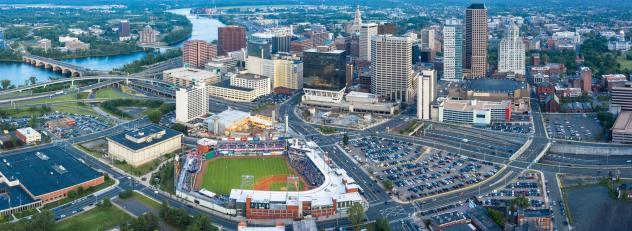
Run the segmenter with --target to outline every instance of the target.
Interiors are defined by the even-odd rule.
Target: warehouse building
[[[107,138],[108,144],[108,154],[113,156],[115,159],[123,161],[133,166],[139,166],[149,162],[163,155],[177,150],[181,147],[181,143],[183,135],[179,132],[168,128],[163,128],[157,125],[152,124],[147,126],[124,133],[112,136]]]
[[[68,197],[68,192],[76,190],[80,187],[85,189],[99,185],[104,183],[104,176],[78,160],[72,157],[72,155],[62,148],[54,146],[48,146],[32,150],[15,152],[2,155],[0,166],[0,215],[6,215],[42,206],[44,204]]]

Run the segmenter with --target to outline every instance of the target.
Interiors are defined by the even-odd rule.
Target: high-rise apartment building
[[[124,41],[124,40],[128,40],[131,38],[130,29],[130,25],[128,20],[122,20],[119,22],[118,31],[119,40]]]
[[[152,29],[152,27],[148,25],[147,24],[141,32],[140,31],[139,42],[142,44],[152,44],[156,43],[156,37],[158,33],[156,30]]]
[[[207,42],[202,40],[190,40],[185,42],[183,46],[183,62],[191,67],[198,68],[204,68],[205,64],[213,58],[217,56],[217,49],[216,45]]]
[[[519,27],[515,23],[511,23],[508,28],[506,32],[505,37],[501,40],[499,49],[498,70],[499,73],[512,73],[524,76],[526,74],[525,59],[525,45],[522,39],[519,34]]]
[[[443,79],[449,81],[459,81],[463,79],[463,26],[460,20],[456,19],[447,19],[443,29],[444,42],[443,40],[444,62],[443,61],[444,68],[444,72]]]
[[[176,91],[176,122],[183,123],[187,123],[192,120],[208,114],[209,110],[209,96],[208,89],[203,81],[188,88],[181,88]]]
[[[293,58],[289,56],[280,56],[274,60],[275,65],[274,66],[275,70],[274,72],[273,89],[280,88],[284,88],[296,90],[297,89],[301,89],[303,86],[303,62],[299,60]]]
[[[580,70],[580,74],[582,89],[582,91],[587,93],[592,91],[592,72],[590,68],[588,67],[581,67]]]
[[[378,29],[378,25],[374,23],[370,23],[368,24],[362,24],[360,28],[359,45],[359,60],[366,61],[371,61],[371,49],[372,51],[371,44],[372,44],[371,40],[373,36],[377,35]]]
[[[465,29],[465,62],[464,68],[466,73],[466,77],[473,78],[485,77],[487,69],[487,54],[488,38],[487,15],[487,10],[484,4],[480,3],[471,4],[466,10]]]
[[[246,30],[244,27],[231,25],[230,26],[220,27],[218,29],[218,55],[225,55],[229,52],[236,51],[246,47]]]
[[[390,101],[410,102],[415,89],[412,89],[413,85],[412,52],[412,46],[415,34],[411,34],[411,36],[403,37],[398,37],[390,35],[381,35],[373,36],[371,40],[371,64],[370,68],[371,78],[371,92]]]

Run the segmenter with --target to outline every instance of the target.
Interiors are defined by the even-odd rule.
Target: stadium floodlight
[[[254,176],[252,175],[242,175],[241,178],[241,184],[240,188],[243,189],[250,189],[250,190],[254,189]]]

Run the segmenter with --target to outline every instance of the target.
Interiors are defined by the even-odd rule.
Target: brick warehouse
[[[1,159],[0,168],[0,192],[11,192],[0,195],[0,214],[8,214],[20,211],[25,207],[41,206],[41,205],[67,197],[69,192],[75,190],[82,186],[85,189],[99,185],[104,183],[104,176],[78,160],[74,158],[62,148],[47,146],[49,147],[16,152],[3,155]]]

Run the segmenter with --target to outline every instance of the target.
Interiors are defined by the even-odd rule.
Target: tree
[[[390,180],[384,180],[382,183],[386,190],[387,189],[389,191],[391,191],[393,189],[393,185],[394,186],[392,181]]]
[[[201,215],[197,215],[193,217],[190,225],[188,225],[186,231],[214,231],[219,230],[212,223],[210,219],[206,216]]]
[[[29,77],[28,81],[29,81],[31,85],[35,85],[36,84],[38,79],[37,78],[36,76],[33,76]]]
[[[187,126],[179,123],[174,123],[171,127],[171,129],[182,132],[184,135],[188,135],[188,130]]]
[[[159,123],[162,116],[162,113],[160,111],[156,110],[152,110],[148,115],[148,119],[149,118],[151,122],[155,123]]]
[[[124,199],[125,199],[129,198],[133,196],[133,191],[128,189],[128,190],[123,191],[119,193],[119,198]]]
[[[112,205],[112,204],[109,198],[105,198],[105,200],[104,198],[101,205],[106,208],[111,207]]]
[[[348,217],[351,222],[353,226],[355,231],[359,231],[360,230],[360,226],[365,217],[364,209],[362,205],[360,203],[356,202],[349,208],[349,215]]]
[[[29,229],[27,230],[38,231],[42,231],[53,230],[55,226],[54,216],[53,213],[48,210],[45,210],[40,213],[36,213],[32,218]]]
[[[430,228],[430,227],[432,224],[432,220],[428,219],[424,219],[423,222],[426,228]]]
[[[29,127],[33,127],[33,128],[37,127],[38,123],[38,118],[35,116],[31,116],[30,121],[29,119],[28,125]]]
[[[1,86],[3,90],[9,89],[9,88],[11,85],[11,81],[7,79],[3,79],[5,80],[1,80],[0,83]]]
[[[529,199],[523,196],[518,196],[520,197],[515,198],[511,201],[511,205],[512,207],[523,208],[523,209],[528,207],[529,205]]]
[[[71,198],[76,198],[77,196],[77,191],[73,190],[74,191],[69,191],[68,193],[68,197]]]
[[[347,134],[346,133],[343,135],[342,142],[343,140],[343,145],[347,146],[349,141],[349,138]]]
[[[381,219],[376,220],[375,225],[375,230],[378,231],[389,231],[391,230],[389,220],[385,218],[381,218]]]
[[[131,224],[132,230],[137,231],[153,231],[158,229],[158,219],[153,214],[149,213],[145,213],[134,220],[133,220]]]

